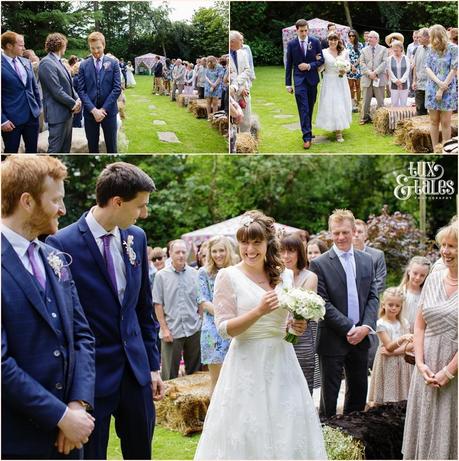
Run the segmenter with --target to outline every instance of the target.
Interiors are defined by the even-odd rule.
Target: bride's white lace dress
[[[343,130],[349,128],[352,122],[352,100],[348,82],[346,75],[340,78],[338,70],[335,64],[336,59],[328,49],[323,50],[324,61],[324,69],[322,82],[320,91],[319,104],[315,124],[316,128],[320,128],[329,131]],[[341,55],[342,59],[349,61],[348,50],[343,50]]]
[[[283,309],[278,309],[262,317],[242,334],[233,339],[223,365],[207,414],[202,435],[194,459],[304,459],[326,459],[326,455],[321,427],[317,412],[292,345],[283,340],[288,313]],[[216,279],[214,297],[216,323],[220,333],[225,337],[227,321],[252,309],[258,305],[265,291],[250,279],[236,266],[220,269]],[[282,283],[276,287],[276,291],[292,286],[293,276],[291,271],[286,270],[282,275]]]

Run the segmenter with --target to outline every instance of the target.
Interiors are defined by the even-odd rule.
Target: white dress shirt
[[[102,237],[109,233],[114,236],[110,241],[110,251],[113,259],[115,271],[118,294],[118,299],[122,305],[126,288],[126,268],[123,256],[123,247],[118,226],[109,232],[108,232],[98,223],[93,214],[91,209],[85,218],[88,226],[92,234],[103,257],[104,257],[104,250]]]
[[[96,64],[98,59],[100,60],[101,68],[102,68],[104,56],[106,55],[102,54],[103,55],[99,58],[94,58],[96,57],[92,56],[94,66],[97,70]]]

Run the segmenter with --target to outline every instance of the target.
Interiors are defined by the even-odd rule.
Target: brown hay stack
[[[408,152],[419,153],[433,153],[433,148],[430,137],[430,119],[428,115],[423,116],[417,116],[410,119],[403,120],[397,123],[397,127],[395,131],[395,142],[398,144],[403,146]],[[453,113],[451,122],[452,130],[452,137],[457,136],[458,132],[458,115]]]
[[[377,109],[373,117],[373,124],[376,131],[381,134],[385,135],[393,133],[395,129],[398,122],[402,120],[408,119],[414,117],[416,113],[416,108],[409,106],[407,107],[382,107]]]
[[[190,101],[198,99],[198,95],[189,95],[181,94],[176,98],[176,102],[179,107],[187,107]]]
[[[170,380],[166,382],[167,388],[165,397],[163,400],[156,403],[156,413],[157,423],[166,428],[180,432],[184,435],[188,435],[202,431],[204,421],[209,403],[210,377],[208,373],[202,372]]]
[[[215,117],[217,116],[212,116],[211,123],[212,126],[219,131],[219,133],[223,135],[223,136],[227,136],[228,132],[228,117],[226,116],[221,116]]]
[[[238,133],[236,136],[236,153],[258,153],[258,144],[257,140],[253,137],[251,133],[244,132],[246,133]]]
[[[207,107],[206,100],[202,99],[193,99],[188,105],[188,110],[197,118],[207,118]]]

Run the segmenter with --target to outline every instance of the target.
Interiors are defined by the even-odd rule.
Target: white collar
[[[100,61],[102,64],[105,56],[105,54],[104,54],[99,58],[95,58],[92,54],[91,56],[93,60],[94,64],[96,64],[97,60],[100,59]]]
[[[353,258],[354,254],[354,249],[352,244],[351,247],[348,252],[340,250],[334,243],[333,245],[333,249],[338,256],[338,257],[342,257],[345,254],[350,254]]]
[[[105,230],[103,226],[97,221],[93,214],[94,207],[88,213],[85,219],[90,230],[93,235],[96,239],[105,236],[103,235],[111,234],[115,236],[116,239],[119,235],[119,230],[117,226],[109,232]]]
[[[41,244],[37,237],[31,241],[27,240],[26,238],[12,230],[3,223],[1,223],[1,233],[5,236],[16,252],[21,258],[25,255],[31,243],[35,242],[38,247]]]

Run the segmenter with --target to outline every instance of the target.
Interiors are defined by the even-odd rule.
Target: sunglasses
[[[163,257],[153,257],[152,260],[154,262],[163,260]]]

